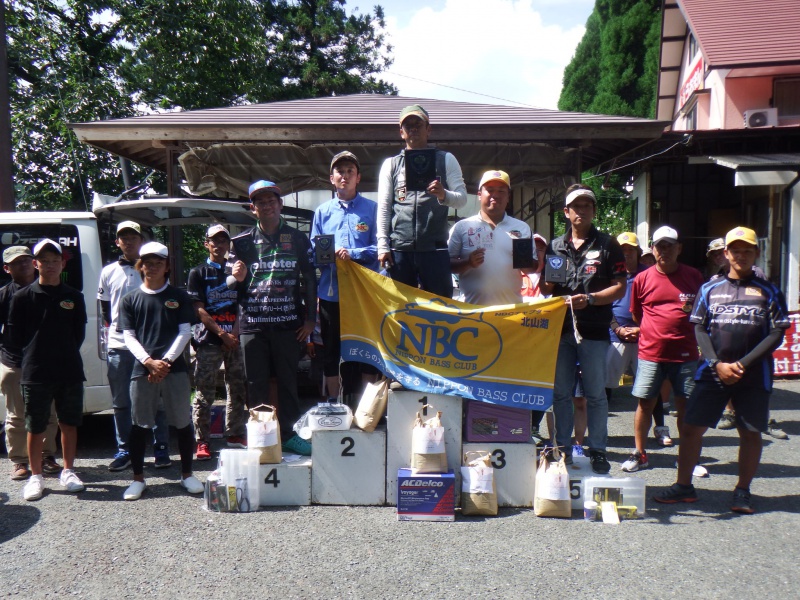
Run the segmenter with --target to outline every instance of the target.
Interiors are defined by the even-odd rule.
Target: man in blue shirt
[[[352,260],[374,271],[378,272],[377,243],[377,204],[357,193],[357,187],[360,180],[360,167],[357,157],[350,152],[344,150],[333,157],[330,168],[330,180],[334,187],[335,197],[322,205],[316,210],[312,224],[311,237],[312,244],[316,247],[318,235],[333,235],[336,260]],[[372,380],[378,372],[373,366],[353,361],[344,361],[340,367],[340,311],[337,273],[335,263],[318,265],[320,276],[318,287],[320,325],[324,350],[324,360],[323,367],[328,397],[338,397],[341,389],[345,397],[361,392],[362,379]]]

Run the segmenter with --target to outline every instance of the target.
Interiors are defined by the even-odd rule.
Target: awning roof
[[[710,156],[709,158],[718,165],[730,168],[736,170],[779,170],[781,169],[796,170],[800,169],[800,153],[792,153],[790,154],[750,154],[719,156]]]

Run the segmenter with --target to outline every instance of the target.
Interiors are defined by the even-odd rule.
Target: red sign
[[[790,314],[791,327],[786,331],[783,342],[779,348],[775,350],[773,354],[774,362],[774,370],[775,376],[794,375],[800,375],[800,313],[796,313]]]
[[[679,108],[682,108],[690,98],[693,92],[703,86],[703,65],[702,56],[700,56],[681,87],[679,94]]]

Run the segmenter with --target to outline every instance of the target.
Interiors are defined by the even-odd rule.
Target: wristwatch
[[[709,359],[711,360],[707,360],[710,369],[715,370],[716,365],[720,362],[718,359]]]
[[[587,304],[592,307],[595,303],[595,298],[594,294],[590,293],[586,295],[587,300]]]

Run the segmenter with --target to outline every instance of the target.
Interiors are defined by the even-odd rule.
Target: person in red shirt
[[[623,472],[634,472],[649,465],[645,447],[653,412],[663,380],[671,381],[678,410],[678,430],[681,431],[686,400],[694,386],[694,376],[699,355],[694,333],[694,327],[689,320],[697,294],[703,282],[703,276],[698,270],[677,262],[682,249],[676,230],[666,226],[656,230],[653,237],[653,250],[657,265],[638,274],[634,280],[631,292],[631,315],[640,327],[637,369],[632,394],[639,401],[634,420],[634,433],[636,449],[622,465]]]

